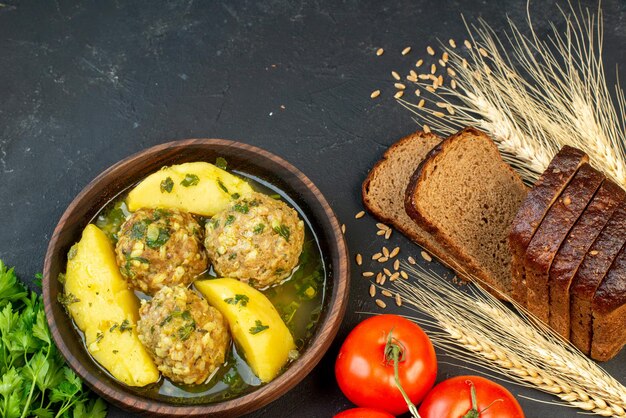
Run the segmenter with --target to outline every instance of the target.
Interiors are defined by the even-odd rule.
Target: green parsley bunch
[[[65,363],[53,341],[46,321],[42,299],[39,295],[28,290],[17,278],[12,268],[8,269],[0,259],[0,417],[11,418],[37,417],[44,418],[79,418],[83,417],[104,418],[107,413],[106,404],[83,385],[81,380]]]

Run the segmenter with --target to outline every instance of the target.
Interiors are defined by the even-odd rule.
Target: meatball
[[[164,375],[174,382],[186,384],[200,384],[205,382],[215,369],[224,363],[230,340],[227,325],[221,313],[194,292],[182,286],[169,287],[165,286],[149,301],[143,301],[139,312],[140,318],[137,324],[138,337],[150,354],[158,368]]]
[[[210,260],[216,272],[223,277],[237,278],[258,288],[263,288],[280,281],[290,275],[293,269],[298,263],[304,240],[304,224],[295,211],[283,202],[260,193],[252,193],[234,201],[223,211],[215,215],[206,225],[206,234],[205,245]]]
[[[188,285],[201,273],[207,269],[207,257],[202,247],[203,229],[195,219],[188,213],[172,209],[140,209],[133,213],[124,223],[121,227],[116,248],[116,258],[121,273],[129,282],[132,287],[149,295],[153,294],[164,286],[173,286],[179,284]]]

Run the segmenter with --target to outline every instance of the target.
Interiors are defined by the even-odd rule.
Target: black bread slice
[[[525,278],[524,257],[527,248],[546,213],[582,164],[588,161],[588,156],[576,148],[564,146],[551,161],[547,168],[528,193],[527,197],[521,205],[512,223],[511,229],[508,240],[511,254],[512,298],[525,307],[527,294]]]
[[[576,173],[570,182],[548,211],[527,248],[525,256],[525,263],[527,294],[527,309],[539,319],[547,324],[549,320],[549,271],[553,260],[562,243],[591,200],[605,178],[603,174],[594,169],[588,164],[584,164]]]
[[[404,195],[410,177],[417,167],[431,150],[441,142],[441,138],[433,134],[418,131],[401,139],[392,145],[370,171],[362,186],[362,199],[367,210],[374,216],[381,221],[392,225],[410,239],[427,250],[442,261],[452,267],[458,267],[458,264],[438,242],[426,231],[413,222],[406,213],[404,209]]]
[[[593,319],[590,356],[594,359],[600,361],[607,361],[616,355],[626,343],[626,244],[621,250],[594,295],[592,306],[592,315]],[[620,227],[626,230],[626,223]]]
[[[592,305],[595,293],[619,252],[626,242],[626,201],[623,201],[615,211],[598,237],[588,251],[575,276],[570,287],[570,341],[584,353],[589,355],[591,351],[592,321]]]
[[[503,161],[495,144],[485,133],[472,128],[468,128],[448,138],[431,151],[413,174],[405,195],[405,208],[410,217],[421,227],[430,233],[453,257],[469,267],[469,272],[492,287],[506,295],[510,294],[510,255],[507,242],[510,225],[526,195],[527,190],[517,173]]]
[[[566,339],[569,339],[570,331],[570,300],[569,293],[571,283],[587,252],[604,227],[615,210],[624,199],[626,194],[615,182],[606,179],[590,203],[578,220],[559,249],[550,269],[549,280],[550,299],[549,304],[550,310],[549,323],[550,327]]]

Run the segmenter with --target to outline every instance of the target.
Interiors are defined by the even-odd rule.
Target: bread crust
[[[444,155],[448,147],[453,146],[458,139],[467,135],[486,138],[496,154],[500,155],[496,144],[483,132],[477,129],[469,127],[445,139],[432,150],[420,164],[411,177],[405,195],[404,204],[407,214],[419,225],[434,236],[437,241],[455,258],[468,267],[469,273],[497,290],[503,294],[494,293],[501,298],[507,298],[503,295],[508,295],[507,289],[503,288],[498,279],[492,276],[476,262],[474,258],[452,240],[431,221],[418,210],[416,200],[423,182],[432,166],[436,165],[440,156]],[[511,171],[512,177],[517,179],[521,188],[526,188],[517,174],[509,165],[505,164],[506,169]]]
[[[568,235],[558,251],[550,268],[549,279],[549,326],[564,338],[569,339],[570,331],[570,303],[569,292],[571,283],[585,255],[608,221],[618,206],[625,198],[626,194],[616,183],[607,179],[603,183]]]
[[[592,304],[595,293],[612,264],[615,258],[626,242],[626,200],[620,204],[590,248],[578,269],[570,286],[570,341],[585,354],[590,354],[592,327]]]
[[[512,297],[523,306],[527,305],[526,295],[527,297],[524,263],[524,254],[542,220],[554,202],[582,164],[588,162],[588,156],[580,150],[566,145],[556,155],[552,160],[545,171],[537,181],[520,207],[512,225],[508,240],[512,258],[511,264],[512,278]]]
[[[571,181],[551,207],[533,237],[526,251],[524,260],[526,273],[527,299],[527,309],[543,322],[549,323],[549,300],[548,277],[552,262],[559,248],[605,178],[603,174],[593,168],[588,164],[584,164],[575,175]]]

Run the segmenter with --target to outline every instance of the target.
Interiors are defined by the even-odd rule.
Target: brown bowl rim
[[[97,393],[110,402],[130,411],[155,416],[204,416],[208,414],[217,414],[221,416],[231,416],[251,412],[277,399],[302,381],[319,362],[329,348],[340,327],[347,306],[350,275],[347,246],[337,218],[325,197],[310,179],[294,166],[281,157],[253,145],[231,140],[208,138],[196,138],[167,142],[137,152],[119,161],[102,172],[81,190],[64,212],[53,232],[45,256],[42,287],[45,312],[52,336],[60,352],[70,367]],[[333,261],[333,290],[330,296],[329,307],[324,319],[319,325],[315,336],[301,357],[284,372],[271,382],[245,395],[218,403],[187,405],[177,405],[142,397],[137,394],[120,390],[103,383],[73,356],[56,326],[52,305],[57,300],[52,300],[50,289],[50,272],[53,254],[59,240],[59,236],[70,216],[87,193],[112,173],[120,172],[137,159],[174,148],[184,147],[189,145],[223,146],[242,149],[257,154],[278,164],[297,177],[315,196],[331,226],[332,241],[328,244],[332,250],[335,245],[339,259]]]

